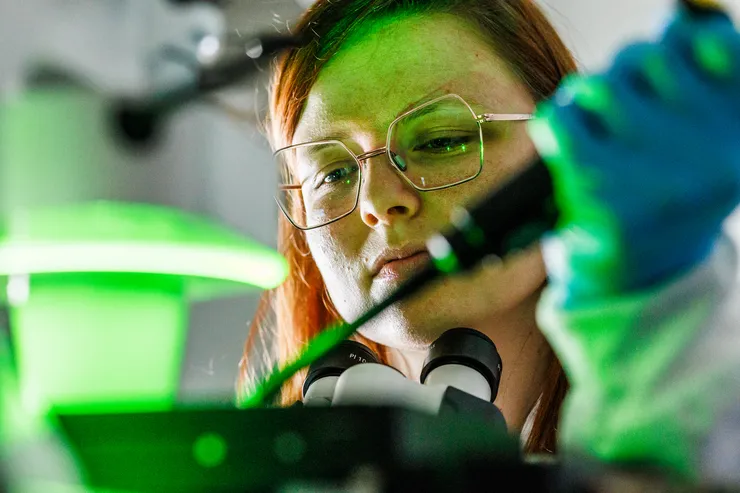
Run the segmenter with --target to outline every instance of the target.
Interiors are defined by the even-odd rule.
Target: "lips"
[[[389,259],[383,263],[375,275],[375,279],[384,280],[392,280],[405,279],[410,277],[421,269],[429,262],[431,257],[427,251],[422,250],[401,258]]]

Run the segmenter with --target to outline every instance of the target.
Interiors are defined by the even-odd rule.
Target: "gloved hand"
[[[700,446],[729,402],[735,401],[740,380],[738,311],[737,250],[726,238],[719,241],[723,221],[740,201],[740,35],[721,14],[697,21],[681,13],[658,41],[627,46],[606,73],[588,77],[574,77],[564,83],[552,102],[540,106],[530,132],[553,177],[560,222],[556,231],[544,239],[543,249],[550,282],[538,305],[537,322],[562,362],[571,385],[559,422],[559,445],[565,456],[580,452],[604,461],[643,461],[692,478],[699,474]]]
[[[606,73],[588,77],[572,77],[567,79],[550,102],[540,105],[529,131],[553,176],[556,202],[562,214],[558,230],[543,242],[551,289],[560,290],[562,306],[579,306],[614,295],[659,285],[689,270],[707,257],[721,230],[722,222],[740,202],[740,36],[727,16],[718,13],[699,20],[682,11],[657,42],[634,44],[622,51]]]

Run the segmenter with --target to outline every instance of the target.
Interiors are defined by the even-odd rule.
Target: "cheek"
[[[485,158],[481,174],[478,179],[474,180],[478,189],[476,194],[476,198],[481,198],[499,187],[508,180],[532,164],[537,155],[534,145],[525,132],[523,127],[518,127],[515,141],[503,149],[492,146],[486,148],[484,154]]]
[[[349,247],[338,239],[343,237],[341,235],[331,234],[331,230],[326,226],[317,230],[307,232],[306,239],[309,250],[324,278],[327,283],[331,277],[342,277],[338,274],[346,268],[349,255]]]
[[[351,318],[350,307],[357,307],[361,302],[363,296],[362,269],[363,265],[358,254],[358,250],[354,245],[352,236],[341,233],[327,226],[314,231],[307,232],[306,239],[312,256],[320,272],[332,300],[339,313],[346,319]]]
[[[500,170],[500,174],[504,177],[510,176],[530,165],[537,155],[536,150],[533,143],[526,132],[526,126],[517,124],[512,130],[512,139],[511,143],[505,146],[505,150],[491,153],[491,157],[495,164]]]

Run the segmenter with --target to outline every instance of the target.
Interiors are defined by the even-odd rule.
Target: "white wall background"
[[[655,35],[675,11],[676,0],[538,0],[578,60],[586,70],[597,70],[605,67],[621,47],[630,42]],[[722,2],[733,15],[735,19],[740,19],[740,0],[723,0]]]
[[[234,120],[215,108],[198,107],[180,116],[180,125],[188,127],[188,139],[197,138],[202,149],[198,156],[186,155],[178,156],[183,166],[199,170],[209,190],[199,192],[198,209],[221,218],[228,224],[259,241],[274,247],[277,209],[270,196],[275,184],[268,147],[253,123],[254,117],[247,117],[244,121]],[[666,19],[674,3],[670,0],[540,0],[542,4],[584,70],[595,70],[606,66],[619,48],[632,40],[651,36]],[[256,306],[257,293],[236,298],[202,303],[193,307],[186,359],[182,369],[181,400],[187,402],[205,399],[227,402],[231,400],[237,364],[247,332],[247,324]],[[299,0],[303,6],[293,0],[235,0],[229,6],[228,17],[230,25],[246,37],[252,32],[270,31],[274,25],[290,23],[298,16],[306,2]],[[264,78],[255,85],[229,94],[228,100],[250,116],[262,103]],[[740,20],[740,0],[729,0],[724,2]],[[183,193],[194,192],[186,188]]]

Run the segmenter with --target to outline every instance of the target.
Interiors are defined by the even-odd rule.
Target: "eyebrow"
[[[434,105],[429,105],[408,115],[404,118],[404,122],[406,118],[411,120],[415,120],[420,118],[430,113],[434,110]],[[405,111],[409,111],[413,109],[413,108]],[[399,115],[404,113],[402,111]]]
[[[322,151],[331,146],[337,145],[331,142],[325,142],[324,144],[323,141],[332,140],[341,140],[337,138],[326,138],[322,139],[316,142],[322,142],[322,143],[318,143],[314,145],[310,146],[310,150],[307,151],[309,155],[312,155]]]
[[[315,156],[328,148],[335,147],[338,145],[334,142],[330,142],[316,141],[320,142],[309,146],[307,146],[305,151],[310,158]],[[298,163],[298,168],[306,168],[299,163]]]
[[[320,143],[306,147],[310,148],[306,152],[311,156],[316,154],[332,146],[336,146],[336,143],[328,142],[322,142],[324,140],[340,140],[338,139],[322,139],[322,141],[316,141]],[[296,165],[297,169],[295,171],[300,184],[302,187],[308,179],[312,176],[301,177],[298,171],[300,170],[304,170],[307,168],[312,169],[309,167],[303,166],[297,162]]]
[[[436,110],[435,105],[430,105],[421,109],[409,114],[404,117],[404,122],[408,121],[414,121],[422,118]],[[410,109],[398,114],[400,115],[404,113],[413,109],[413,105]],[[433,99],[432,97],[428,99]]]

